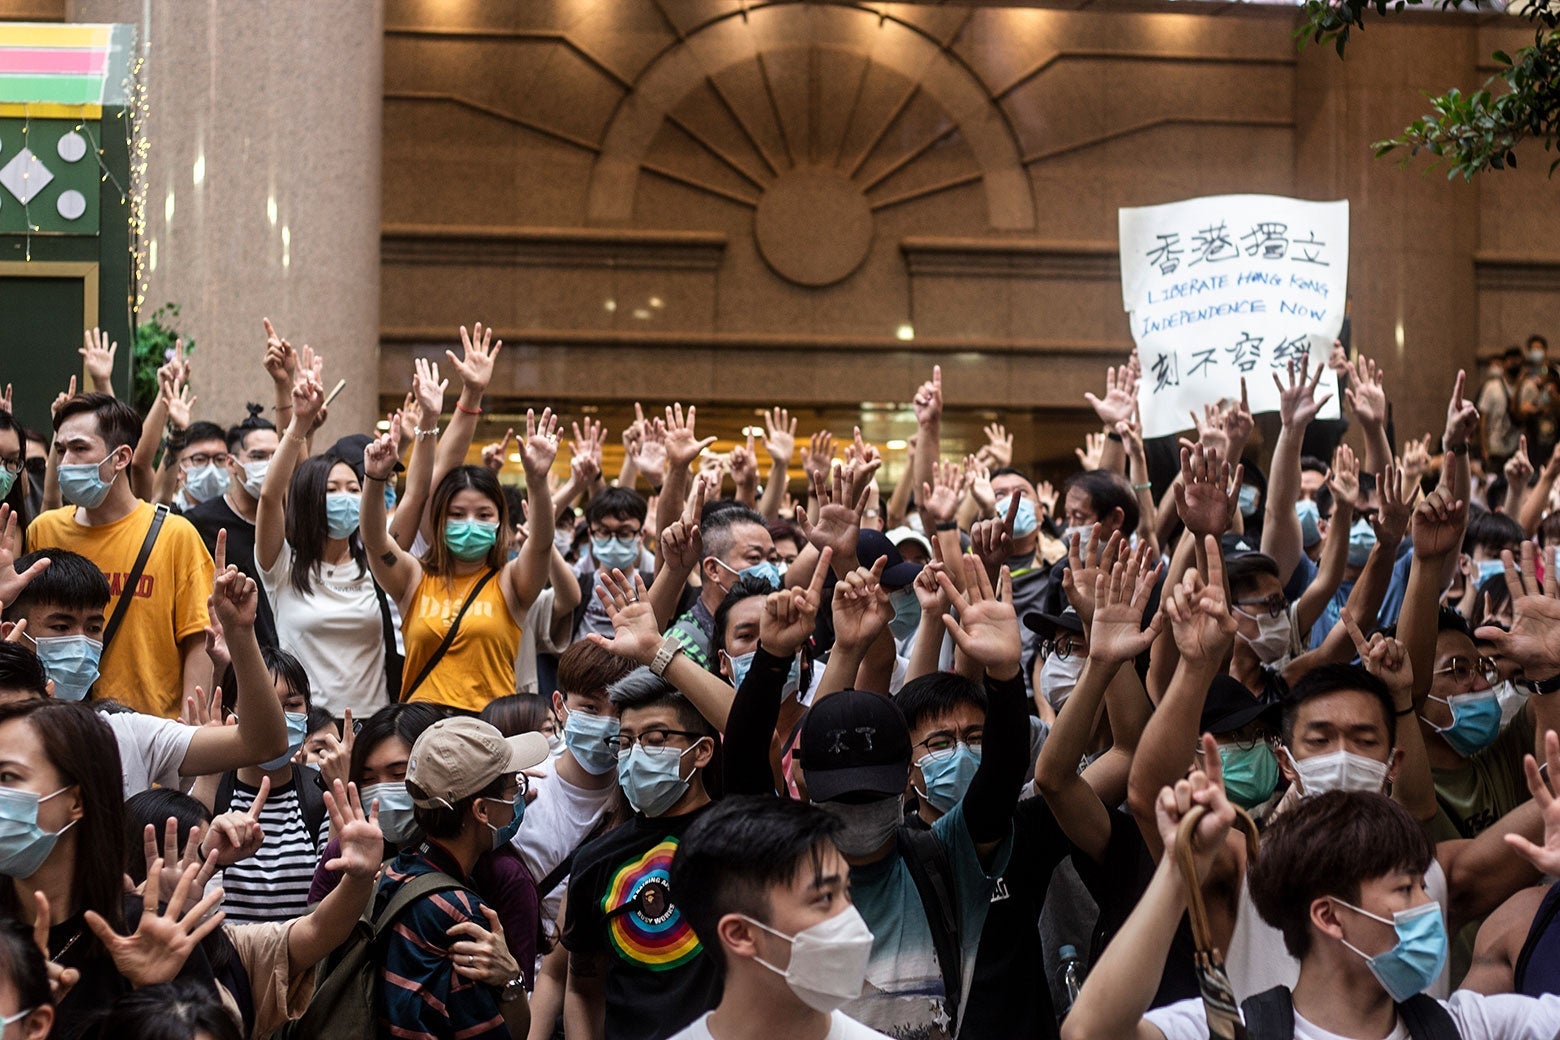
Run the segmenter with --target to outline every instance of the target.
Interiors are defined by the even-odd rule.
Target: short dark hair
[[[1511,344],[1502,352],[1502,360],[1510,360],[1514,358],[1520,360],[1524,357],[1523,352],[1521,348],[1515,344]]]
[[[559,659],[557,670],[559,692],[566,696],[570,693],[605,695],[611,685],[635,669],[636,665],[631,659],[616,654],[585,639],[572,643]]]
[[[242,1040],[238,1022],[209,985],[183,979],[128,991],[114,1000],[113,1005],[82,1034],[82,1040],[194,1040],[199,1037],[208,1037],[212,1040]]]
[[[228,429],[225,438],[228,451],[235,454],[245,449],[245,441],[250,433],[261,430],[275,431],[277,427],[263,416],[264,409],[262,405],[251,402],[246,405],[248,416],[236,425]]]
[[[507,738],[531,732],[540,732],[546,717],[551,710],[550,700],[535,694],[511,694],[490,700],[480,712],[480,718],[491,725]]]
[[[30,932],[20,921],[7,918],[0,922],[0,975],[8,980],[16,996],[18,1010],[34,1009],[44,1006],[53,1006],[54,1002],[43,954],[34,941]]]
[[[1471,553],[1477,547],[1498,558],[1500,550],[1507,549],[1516,554],[1525,536],[1520,523],[1506,514],[1487,511],[1469,518],[1462,551]]]
[[[1300,679],[1291,686],[1282,703],[1282,739],[1285,746],[1293,747],[1294,726],[1300,707],[1309,700],[1343,690],[1355,690],[1368,694],[1379,703],[1389,744],[1396,741],[1396,721],[1395,706],[1390,692],[1385,683],[1362,667],[1350,664],[1325,664],[1311,669]]]
[[[985,713],[988,703],[984,688],[966,677],[950,672],[937,671],[921,676],[906,683],[893,699],[905,717],[908,726],[913,731],[920,722],[944,717],[961,705],[968,704]]]
[[[312,691],[308,675],[301,663],[293,654],[270,645],[261,645],[262,657],[273,681],[281,678],[291,691],[301,694],[305,700],[306,712],[312,708]],[[238,687],[237,677],[231,662],[225,670],[222,682],[224,708],[231,710],[236,702]]]
[[[362,723],[354,741],[348,777],[354,782],[361,783],[369,755],[385,740],[393,737],[401,739],[411,748],[422,733],[448,714],[444,709],[425,702],[409,702],[389,705],[380,709]]]
[[[1330,474],[1331,469],[1326,461],[1315,456],[1303,455],[1300,462],[1300,468],[1302,472],[1312,472],[1324,475]]]
[[[1125,536],[1136,530],[1140,515],[1136,497],[1124,477],[1109,470],[1097,469],[1078,473],[1069,478],[1064,487],[1064,494],[1075,488],[1087,495],[1098,519],[1102,519],[1116,509],[1121,509],[1123,513],[1122,530]]]
[[[671,707],[683,729],[718,739],[717,732],[692,703],[667,681],[642,666],[636,668],[608,687],[609,701],[620,710],[643,709],[663,705]]]
[[[476,801],[487,798],[498,799],[513,778],[513,774],[501,774],[481,790],[457,801],[450,807],[436,805],[428,807],[414,805],[414,820],[425,835],[431,838],[453,839],[459,836],[467,818],[469,809]]]
[[[721,950],[717,924],[726,914],[739,913],[767,924],[771,917],[769,889],[790,884],[807,870],[821,876],[824,854],[843,826],[835,815],[803,801],[765,796],[730,797],[715,804],[690,827],[679,844],[671,866],[668,884],[680,911],[707,950]],[[724,953],[716,961],[724,968]]]
[[[1273,557],[1261,552],[1246,552],[1225,560],[1225,574],[1232,595],[1239,596],[1254,590],[1258,576],[1267,575],[1282,583],[1277,562]]]
[[[17,597],[14,603],[5,604],[4,620],[14,620],[30,612],[35,605],[48,605],[70,610],[105,610],[112,594],[108,580],[95,563],[86,557],[65,549],[49,548],[28,553],[16,560],[15,567],[18,573],[23,572],[41,559],[49,559],[49,566],[34,577]]]
[[[1535,332],[1530,334],[1526,342],[1529,347],[1535,342],[1541,344],[1547,352],[1548,346],[1547,339],[1540,333]]]
[[[227,437],[225,431],[215,423],[205,420],[198,420],[191,423],[187,429],[184,440],[186,446],[199,442],[212,440],[221,441],[226,445]]]
[[[634,520],[643,525],[648,514],[648,503],[639,493],[627,488],[609,487],[590,500],[585,509],[586,524],[594,524],[603,519]]]
[[[707,504],[700,525],[704,556],[723,559],[730,550],[733,541],[732,528],[740,524],[752,524],[767,529],[766,522],[760,514],[744,506],[733,505],[714,510]]]
[[[1357,904],[1362,883],[1401,870],[1423,873],[1430,865],[1434,851],[1420,824],[1400,805],[1383,795],[1363,792],[1330,791],[1302,800],[1272,821],[1262,836],[1260,853],[1247,871],[1248,891],[1261,918],[1282,933],[1288,953],[1301,960],[1310,950],[1309,916],[1311,904],[1318,898],[1331,895]]]
[[[767,521],[766,527],[770,534],[772,542],[787,540],[794,542],[799,550],[807,548],[808,541],[798,525],[791,521],[777,518]]]
[[[1442,604],[1437,611],[1437,633],[1448,631],[1453,631],[1466,636],[1472,641],[1474,637],[1472,627],[1459,611]]]
[[[19,691],[42,697],[47,696],[47,673],[42,661],[34,651],[18,643],[0,642],[0,691]]]
[[[334,716],[326,709],[311,703],[307,711],[307,734],[311,735],[327,727],[331,728],[338,740],[342,734]]]
[[[776,591],[766,580],[753,576],[745,576],[737,580],[716,609],[713,616],[713,632],[708,660],[711,671],[718,671],[718,652],[726,648],[726,629],[732,609],[739,603],[756,596],[767,596]]]
[[[155,826],[160,842],[165,831],[166,822],[170,817],[177,821],[177,839],[181,850],[194,827],[203,827],[211,821],[212,813],[201,801],[175,789],[157,787],[138,793],[125,801],[126,859],[125,872],[137,885],[146,879],[146,865],[143,840],[145,826]]]
[[[94,414],[98,434],[104,441],[110,453],[120,447],[135,447],[141,435],[142,419],[134,408],[109,394],[97,393],[80,393],[65,402],[54,415],[53,428],[56,434],[65,421],[77,415],[88,413]]]

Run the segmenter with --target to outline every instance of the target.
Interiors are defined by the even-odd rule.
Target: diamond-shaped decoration
[[[36,197],[55,177],[28,148],[24,148],[0,170],[0,183],[24,205]]]

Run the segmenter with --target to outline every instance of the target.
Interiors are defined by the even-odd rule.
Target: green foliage
[[[144,414],[156,399],[158,391],[157,370],[173,358],[176,344],[182,339],[173,323],[180,313],[178,304],[166,303],[136,327],[132,367],[132,399],[134,406]],[[186,354],[193,352],[194,340],[183,340]]]
[[[1516,166],[1515,146],[1527,137],[1542,141],[1546,151],[1555,149],[1560,135],[1560,0],[1530,0],[1522,15],[1537,26],[1534,43],[1511,56],[1499,50],[1492,57],[1503,69],[1472,94],[1453,88],[1442,95],[1429,97],[1433,111],[1412,122],[1399,136],[1373,143],[1378,158],[1402,147],[1408,150],[1401,163],[1405,164],[1423,151],[1435,157],[1430,168],[1446,163],[1449,179],[1461,175],[1466,181],[1482,170],[1498,170]],[[1415,6],[1476,10],[1492,7],[1488,0],[1308,0],[1304,8],[1305,21],[1297,31],[1300,42],[1332,43],[1342,57],[1352,29],[1363,29],[1365,13],[1373,8],[1377,16]],[[1551,175],[1560,163],[1559,158],[1548,167]]]

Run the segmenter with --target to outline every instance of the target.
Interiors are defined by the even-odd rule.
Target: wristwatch
[[[666,670],[675,656],[684,650],[682,643],[672,634],[667,634],[663,640],[649,667],[653,674],[659,677],[663,677]]]
[[[510,980],[500,988],[498,1000],[500,1004],[506,1005],[524,998],[526,994],[523,977],[518,975]]]
[[[1526,680],[1525,685],[1534,695],[1546,695],[1560,691],[1560,672],[1545,680]]]

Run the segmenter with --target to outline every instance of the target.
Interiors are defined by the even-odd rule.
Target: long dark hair
[[[124,809],[121,762],[115,738],[107,723],[91,708],[78,702],[31,698],[0,705],[0,724],[22,718],[30,724],[43,751],[66,785],[78,786],[84,813],[75,828],[77,853],[72,868],[72,905],[67,912],[72,916],[89,909],[98,913],[114,928],[121,931],[124,919],[122,872],[125,861]],[[0,909],[16,916],[17,902],[14,886],[0,886]]]
[[[119,996],[83,1036],[89,1040],[193,1040],[203,1036],[216,1040],[243,1040],[239,1026],[226,1006],[221,1003],[215,991],[192,981],[177,980],[132,990]]]
[[[391,737],[398,737],[411,747],[422,733],[447,715],[445,711],[431,704],[419,702],[393,704],[380,709],[362,723],[354,741],[353,752],[349,768],[349,779],[361,785],[366,761],[379,744]]]
[[[295,553],[289,581],[299,595],[312,595],[312,577],[323,561],[323,554],[328,538],[325,501],[329,475],[335,465],[345,463],[333,456],[313,456],[299,465],[291,480],[286,511],[285,537]],[[359,570],[359,578],[367,572],[366,556],[359,534],[355,531],[348,539],[351,555]]]
[[[10,412],[0,409],[0,432],[11,431],[15,433],[18,443],[18,455],[24,466],[17,475],[9,492],[0,502],[10,506],[13,514],[17,517],[18,527],[22,537],[22,544],[17,551],[18,556],[26,551],[26,531],[31,518],[26,490],[29,485],[25,463],[26,459],[27,433]]]
[[[493,501],[498,515],[497,538],[483,561],[489,569],[497,569],[506,565],[512,533],[511,522],[502,488],[492,471],[482,466],[462,465],[450,471],[434,490],[427,514],[433,529],[429,547],[422,560],[423,569],[426,574],[448,578],[453,575],[457,562],[445,543],[443,533],[450,501],[460,492],[469,489],[474,490]]]

